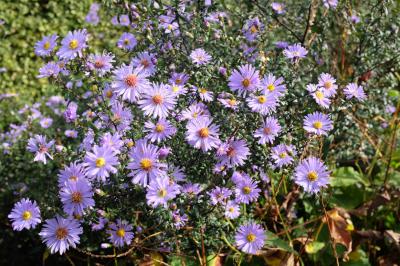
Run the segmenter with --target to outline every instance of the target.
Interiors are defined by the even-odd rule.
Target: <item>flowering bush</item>
[[[398,213],[393,213],[400,193],[394,187],[399,184],[397,149],[398,102],[398,47],[396,37],[400,23],[395,3],[350,3],[331,0],[281,3],[255,0],[241,3],[175,2],[150,1],[145,4],[109,3],[93,3],[85,19],[88,27],[77,27],[63,36],[49,34],[38,40],[32,49],[45,62],[38,69],[38,80],[47,79],[58,92],[20,109],[0,137],[2,141],[1,169],[6,187],[4,197],[8,238],[17,243],[24,231],[31,230],[27,243],[38,243],[45,262],[51,253],[64,256],[49,258],[56,262],[85,263],[112,261],[117,263],[225,264],[281,264],[366,265],[379,259],[387,263],[396,262],[390,251],[399,247]],[[367,245],[364,240],[373,236],[373,229],[380,230]],[[381,252],[371,252],[372,245],[381,245]],[[98,24],[107,29],[103,32],[95,29]]]

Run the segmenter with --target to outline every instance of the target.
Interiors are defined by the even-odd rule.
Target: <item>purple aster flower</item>
[[[294,179],[295,183],[303,187],[306,192],[315,193],[320,191],[321,187],[325,187],[329,184],[329,180],[330,172],[324,164],[319,158],[312,157],[308,157],[300,162],[300,163],[295,169]]]
[[[84,213],[84,209],[91,207],[95,205],[93,198],[93,193],[92,188],[88,181],[84,178],[81,178],[75,181],[66,181],[60,191],[60,197],[63,204],[63,211],[69,215],[75,215],[82,216]]]
[[[335,83],[336,83],[336,79],[334,79],[331,75],[326,73],[322,73],[319,78],[318,81],[318,86],[321,87],[322,90],[327,97],[330,97],[335,95],[338,87]]]
[[[218,98],[218,101],[221,102],[224,107],[235,110],[235,112],[238,108],[238,106],[240,102],[233,98]]]
[[[281,130],[281,127],[277,119],[273,117],[266,117],[261,128],[257,129],[255,133],[254,132],[254,137],[259,138],[258,143],[260,144],[273,143],[274,140]]]
[[[173,74],[172,72],[171,78],[169,80],[170,83],[177,85],[182,85],[182,86],[186,84],[187,83],[189,79],[189,75],[188,75],[185,73],[178,73],[174,72]]]
[[[48,117],[45,117],[41,119],[40,122],[39,122],[42,128],[48,128],[52,125],[53,121],[54,120]]]
[[[293,158],[296,154],[296,152],[293,145],[290,145],[280,144],[272,148],[272,154],[271,156],[274,161],[275,166],[280,168],[280,167],[289,165],[293,162]]]
[[[295,60],[301,58],[305,58],[308,52],[306,49],[299,44],[295,44],[293,45],[289,45],[283,52],[284,54],[287,58]]]
[[[241,140],[237,140],[233,139],[229,140],[221,145],[220,148],[223,147],[223,151],[218,155],[219,162],[228,167],[233,167],[243,165],[245,160],[246,160],[248,155],[250,155],[250,151],[245,141],[240,139]]]
[[[132,50],[136,47],[137,43],[137,41],[134,35],[130,33],[125,33],[127,32],[123,33],[117,43],[117,47],[123,49],[127,51],[131,51]]]
[[[39,75],[36,77],[40,78],[44,78],[51,77],[56,78],[59,74],[61,70],[61,69],[57,63],[53,62],[49,62],[39,69]]]
[[[75,248],[80,241],[79,235],[83,233],[83,229],[77,220],[69,218],[67,219],[57,215],[55,218],[46,220],[46,223],[39,234],[50,250],[51,253],[55,253],[58,252],[62,254],[71,247]]]
[[[237,202],[248,204],[249,203],[257,200],[261,191],[258,187],[257,188],[258,183],[257,181],[253,181],[250,177],[247,177],[242,180],[236,184],[235,191],[236,198]]]
[[[130,153],[130,157],[132,160],[127,167],[128,169],[132,170],[128,176],[132,177],[132,183],[139,184],[145,188],[149,182],[148,181],[150,178],[150,181],[158,177],[165,177],[167,173],[166,172],[166,166],[164,163],[160,163],[158,159],[158,155],[159,151],[157,146],[151,144],[147,144],[145,140],[139,140],[136,146]]]
[[[47,142],[46,137],[47,136],[39,135],[35,135],[35,136],[29,139],[28,142],[27,146],[27,150],[33,153],[35,153],[35,156],[34,161],[42,161],[45,165],[47,161],[46,158],[47,157],[52,160],[53,158],[50,154],[49,152],[55,142],[54,140]]]
[[[79,133],[75,130],[66,130],[65,132],[65,136],[71,138],[77,138],[78,134]]]
[[[65,182],[75,182],[79,180],[80,179],[84,179],[85,177],[85,170],[82,164],[75,162],[69,164],[69,166],[65,166],[64,169],[60,170],[59,174],[58,175],[58,181],[59,187],[60,187],[64,186]]]
[[[263,30],[264,26],[260,21],[258,17],[250,19],[248,19],[243,27],[242,31],[247,41],[252,42],[257,38],[262,30]]]
[[[269,94],[274,96],[275,97],[281,97],[284,93],[286,90],[286,85],[282,83],[284,82],[284,81],[282,77],[277,78],[272,74],[267,74],[261,81],[261,86],[260,86],[263,90],[264,94]]]
[[[285,12],[285,5],[282,3],[274,2],[270,4],[272,5],[271,6],[274,11],[276,12],[274,13],[280,14],[284,14]]]
[[[148,139],[152,142],[158,142],[158,143],[162,142],[162,141],[170,138],[175,134],[177,130],[170,122],[165,119],[159,119],[157,123],[152,123],[154,122],[149,121],[145,123],[145,129],[148,133],[146,136],[147,140]]]
[[[278,107],[278,102],[276,97],[274,95],[270,94],[263,94],[261,95],[250,95],[246,100],[248,105],[253,112],[259,113],[263,115],[268,115],[276,110],[277,105]]]
[[[151,87],[147,90],[142,93],[144,93],[142,99],[138,101],[138,103],[143,111],[145,115],[150,115],[154,118],[166,118],[169,114],[170,111],[174,109],[176,102],[176,97],[168,90],[168,86],[164,84],[153,83]]]
[[[153,207],[154,208],[160,205],[162,205],[165,209],[167,206],[167,202],[172,199],[176,197],[176,196],[179,192],[179,187],[177,184],[173,183],[171,184],[168,177],[158,177],[156,178],[151,180],[147,188],[146,198],[147,200],[147,204]]]
[[[169,86],[170,89],[173,94],[177,96],[183,95],[187,93],[187,88],[186,88],[182,85],[173,84]]]
[[[276,48],[280,49],[284,49],[288,47],[290,45],[286,42],[282,41],[279,41],[275,42],[275,44]]]
[[[120,15],[119,18],[119,22],[121,23],[118,23],[122,26],[129,26],[130,24],[130,20],[129,15],[123,14],[125,15]]]
[[[74,102],[70,102],[67,107],[63,114],[65,119],[67,123],[70,123],[75,121],[77,117],[77,113],[78,105]]]
[[[190,182],[182,186],[181,192],[188,195],[189,197],[193,197],[200,193],[202,189],[200,184],[196,183],[190,183]]]
[[[78,56],[82,58],[82,50],[86,48],[87,46],[87,34],[86,29],[82,29],[84,30],[76,30],[72,32],[69,32],[66,36],[61,42],[61,47],[57,53],[57,57],[58,56],[62,59],[69,59],[67,60],[73,59]]]
[[[118,154],[120,153],[120,149],[124,146],[124,142],[121,138],[121,135],[118,133],[112,134],[108,132],[106,133],[105,133],[101,139],[101,145],[107,147],[108,147],[113,150],[116,154]]]
[[[192,60],[192,62],[198,66],[207,64],[208,63],[212,60],[212,58],[206,51],[201,48],[197,48],[191,52],[190,57]]]
[[[181,229],[184,225],[185,226],[188,220],[188,216],[186,214],[180,215],[179,210],[177,210],[172,213],[172,214],[174,225],[177,229]]]
[[[86,152],[86,155],[84,159],[84,165],[86,168],[88,178],[96,178],[100,182],[105,182],[107,177],[109,177],[110,173],[116,174],[117,170],[116,166],[119,164],[118,159],[114,151],[110,148],[108,146],[100,147],[96,145],[93,147],[92,152]]]
[[[327,135],[328,131],[329,131],[334,128],[333,127],[332,122],[329,117],[328,115],[323,114],[319,112],[314,112],[314,113],[306,115],[304,122],[303,128],[308,132],[311,133],[318,135]]]
[[[36,202],[29,199],[25,198],[20,201],[16,203],[8,216],[12,223],[13,230],[20,231],[24,229],[28,229],[35,228],[37,224],[41,223],[40,210]]]
[[[361,21],[360,17],[354,14],[350,17],[351,22],[355,24],[362,22]]]
[[[228,201],[225,207],[225,210],[224,214],[226,218],[231,219],[235,219],[240,216],[240,208],[239,204],[234,201]]]
[[[107,232],[109,235],[109,239],[115,247],[122,247],[130,244],[134,236],[134,234],[132,231],[133,227],[126,221],[119,219],[117,219],[116,223],[111,223]]]
[[[224,187],[221,187],[217,186],[209,192],[208,193],[209,197],[210,195],[211,204],[214,205],[221,204],[225,202],[230,196],[232,193],[233,192],[229,189]]]
[[[325,90],[322,89],[313,84],[308,84],[306,88],[310,93],[318,105],[319,105],[324,108],[329,108],[331,101],[325,94]]]
[[[336,9],[334,8],[336,8],[338,4],[338,0],[323,0],[323,3],[325,7],[329,9],[330,8]]]
[[[201,100],[205,102],[209,102],[213,101],[213,92],[210,91],[205,88],[198,88],[198,90],[197,90],[199,94]]]
[[[252,254],[256,254],[264,245],[265,241],[266,238],[264,229],[259,225],[251,222],[245,225],[240,226],[240,227],[237,232],[236,231],[235,238],[236,244],[240,250],[246,253]]]
[[[100,19],[98,15],[98,12],[100,8],[100,4],[96,3],[92,3],[90,7],[89,11],[85,18],[85,21],[89,23],[89,24],[96,25],[100,22]]]
[[[209,118],[210,114],[207,108],[204,104],[200,103],[195,103],[197,104],[193,104],[186,109],[182,111],[180,120],[190,120],[198,118]]]
[[[349,83],[344,90],[344,94],[346,95],[346,99],[352,99],[353,97],[361,101],[365,100],[367,97],[364,91],[362,86],[359,86],[355,83]]]
[[[385,107],[385,112],[389,114],[394,114],[396,111],[396,107],[394,105],[390,104]]]
[[[99,231],[103,229],[104,229],[105,225],[108,223],[108,219],[106,218],[100,217],[98,223],[92,223],[91,226],[92,231]]]
[[[111,71],[112,67],[112,63],[114,62],[114,55],[110,53],[104,52],[102,53],[104,54],[90,54],[87,60],[87,65],[88,69],[92,71],[101,77],[102,76]]]
[[[186,139],[190,145],[205,152],[209,150],[218,146],[220,142],[218,135],[219,135],[219,126],[212,124],[212,118],[202,117],[201,118],[193,119],[189,121],[186,127],[187,131],[186,132]]]
[[[238,95],[242,95],[245,97],[248,91],[249,92],[254,92],[258,87],[260,82],[259,75],[259,71],[257,70],[252,66],[248,64],[239,67],[239,70],[234,70],[230,77],[229,78],[229,85],[230,89],[234,92],[238,91]]]
[[[136,102],[140,98],[140,93],[149,89],[151,85],[147,79],[148,73],[141,68],[134,68],[133,65],[124,65],[113,71],[114,75],[113,78],[112,87],[118,95],[122,95],[122,99],[130,101],[132,103]]]
[[[111,112],[113,115],[111,118],[112,122],[117,125],[117,128],[119,131],[128,129],[131,123],[132,119],[132,115],[131,111],[127,108],[125,108],[123,103],[119,102],[116,102],[112,105]]]
[[[140,67],[150,75],[153,75],[156,71],[156,66],[155,64],[156,60],[154,54],[151,54],[147,52],[140,52],[136,57],[132,59],[131,64],[135,67]]]
[[[184,181],[186,178],[186,176],[184,172],[184,169],[180,167],[173,166],[169,166],[170,173],[170,177],[176,182]],[[160,151],[161,153],[161,150]]]
[[[42,57],[49,56],[54,49],[57,44],[57,40],[58,36],[54,34],[54,35],[47,36],[43,37],[43,39],[39,41],[35,44],[35,54]]]

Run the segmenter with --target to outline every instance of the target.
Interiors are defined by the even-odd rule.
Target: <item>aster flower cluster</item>
[[[61,37],[54,34],[43,37],[34,47],[35,54],[47,61],[39,69],[38,79],[46,78],[60,88],[60,96],[53,96],[44,103],[24,107],[19,111],[28,118],[20,125],[10,125],[9,130],[0,135],[4,153],[10,153],[11,147],[21,139],[33,166],[58,169],[49,179],[49,185],[58,195],[58,208],[36,199],[23,198],[16,202],[8,217],[14,230],[33,229],[41,225],[39,236],[52,253],[62,254],[80,244],[82,236],[94,231],[100,240],[99,248],[115,247],[120,252],[142,244],[162,251],[179,249],[178,245],[164,246],[175,237],[182,239],[188,235],[200,244],[197,238],[210,228],[216,228],[228,236],[231,250],[257,255],[266,245],[268,231],[282,226],[275,220],[267,226],[267,213],[252,215],[259,210],[280,211],[275,193],[303,193],[302,198],[311,199],[329,189],[331,172],[322,150],[329,137],[335,137],[340,110],[367,101],[367,85],[350,79],[344,83],[336,80],[337,73],[316,72],[311,75],[298,71],[302,64],[312,60],[312,48],[293,39],[278,42],[268,51],[259,47],[269,32],[269,21],[260,16],[247,18],[236,31],[242,43],[229,51],[233,59],[211,47],[230,44],[207,43],[208,38],[223,38],[230,14],[205,10],[202,18],[211,35],[196,41],[187,27],[199,13],[189,11],[192,7],[184,1],[175,8],[169,6],[158,10],[157,22],[139,12],[135,5],[127,5],[129,13],[117,14],[112,20],[113,27],[118,27],[120,31],[110,47],[93,48],[97,36],[84,29],[74,30]],[[268,6],[275,19],[284,16],[289,8],[284,3],[274,2]],[[92,4],[85,20],[94,26],[99,23],[100,4]],[[323,1],[325,9],[337,8],[337,1]]]

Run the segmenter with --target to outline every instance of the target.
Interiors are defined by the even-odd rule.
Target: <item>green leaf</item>
[[[389,90],[388,92],[388,96],[394,98],[398,98],[400,95],[399,91],[395,90]]]
[[[267,231],[266,234],[267,238],[265,242],[266,244],[267,245],[273,247],[278,248],[291,253],[296,253],[296,251],[290,246],[288,242],[280,238],[276,235],[271,232]]]
[[[331,187],[343,187],[355,185],[355,184],[360,183],[366,186],[370,185],[367,179],[361,174],[355,170],[351,167],[343,167],[336,169],[333,173],[330,182]]]
[[[311,242],[307,244],[306,243],[305,249],[308,254],[314,254],[321,250],[323,247],[324,249],[325,244],[324,242],[320,242],[314,241],[315,242]]]

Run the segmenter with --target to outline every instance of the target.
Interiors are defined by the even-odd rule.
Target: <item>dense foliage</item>
[[[92,3],[70,1],[0,2],[2,16],[1,29],[4,40],[0,45],[2,62],[0,106],[1,232],[1,263],[13,265],[59,264],[84,265],[168,264],[175,265],[392,265],[398,261],[399,242],[400,150],[397,144],[399,101],[399,3],[394,1],[347,1],[323,0],[274,2],[258,0],[243,1],[145,1],[135,4],[119,1]]]

